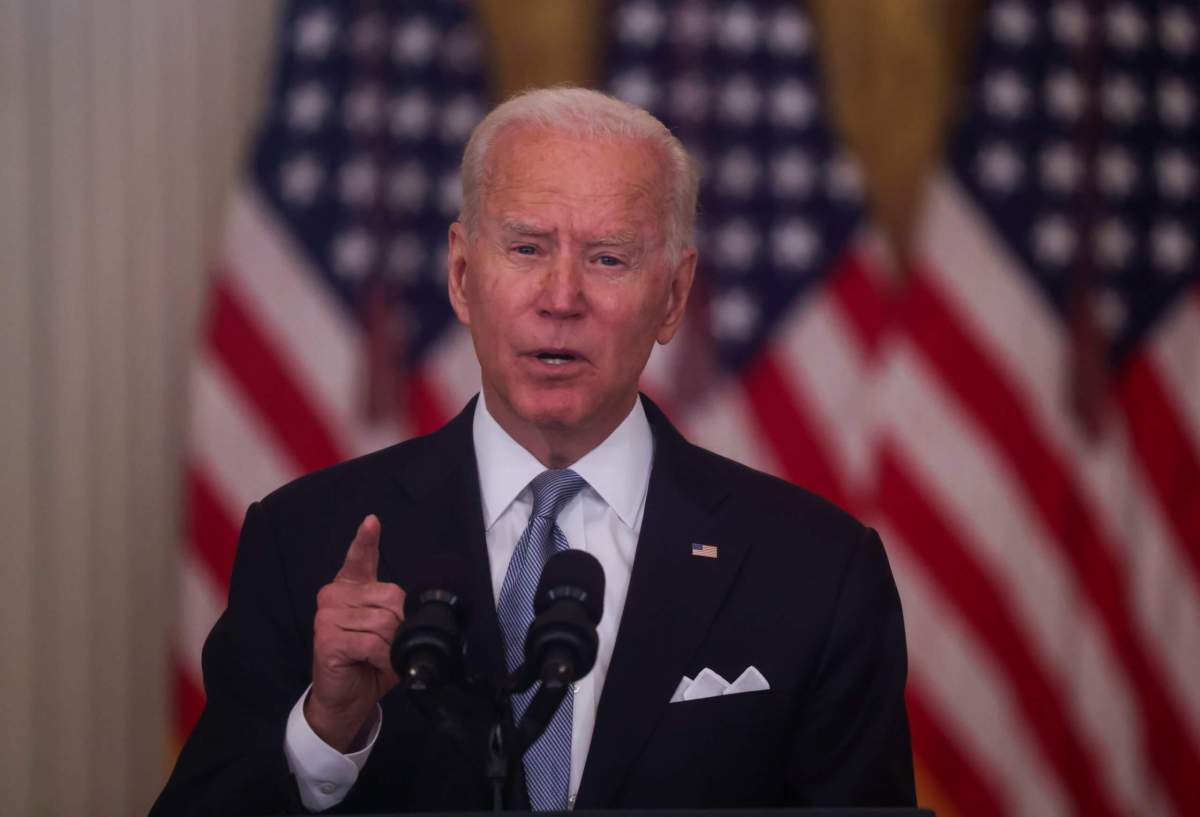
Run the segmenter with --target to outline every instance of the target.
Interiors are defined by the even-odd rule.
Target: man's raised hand
[[[404,592],[397,584],[378,582],[380,523],[375,515],[368,515],[361,523],[347,551],[342,567],[332,581],[319,591],[314,626],[312,688],[304,705],[304,715],[313,731],[330,746],[344,753],[353,749],[352,744],[371,715],[376,704],[398,681],[390,662],[391,644],[403,619]]]

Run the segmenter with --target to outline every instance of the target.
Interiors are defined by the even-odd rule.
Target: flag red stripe
[[[454,407],[453,413],[446,408],[443,400],[438,394],[425,372],[419,369],[412,370],[404,384],[407,411],[414,436],[432,433],[446,423],[461,407]]]
[[[859,253],[845,252],[839,261],[830,278],[829,291],[833,299],[856,332],[857,336],[871,354],[877,351],[888,324],[889,312],[886,292],[871,275]]]
[[[960,750],[958,746],[947,734],[919,692],[910,685],[906,693],[906,705],[911,727],[913,750],[925,768],[934,778],[939,789],[950,802],[957,814],[973,817],[1005,817],[1007,809],[998,789]]]
[[[750,407],[756,418],[758,430],[773,450],[783,470],[783,477],[846,508],[846,493],[818,439],[802,396],[790,388],[781,368],[765,347],[741,372],[741,381]]]
[[[204,707],[205,698],[202,690],[185,669],[186,662],[176,659],[173,663],[172,673],[174,686],[175,733],[181,743],[190,734],[197,722]]]
[[[923,278],[913,277],[904,304],[905,329],[937,371],[944,385],[957,397],[980,430],[993,439],[996,449],[1005,457],[1022,484],[1032,507],[1038,511],[1104,624],[1115,652],[1129,673],[1146,727],[1143,746],[1167,787],[1179,812],[1187,813],[1200,802],[1200,776],[1179,773],[1182,768],[1200,768],[1200,755],[1183,725],[1180,706],[1171,699],[1167,687],[1133,629],[1125,578],[1063,463],[1044,444],[1028,412],[1009,383]]]
[[[213,301],[209,327],[209,342],[222,364],[263,419],[263,426],[291,456],[305,473],[339,462],[344,456],[326,425],[310,405],[306,391],[297,384],[281,356],[243,308],[222,275],[218,275],[213,290]]]
[[[1200,464],[1182,419],[1169,397],[1149,358],[1143,354],[1137,354],[1128,361],[1117,387],[1117,396],[1126,417],[1131,440],[1145,471],[1197,581],[1200,582]]]
[[[185,480],[187,524],[192,549],[209,568],[212,579],[218,582],[223,591],[227,590],[236,551],[239,528],[218,499],[210,483],[203,474],[193,463],[187,467]]]
[[[1032,656],[1022,636],[1010,603],[988,574],[970,556],[961,538],[946,518],[938,514],[906,474],[888,443],[880,445],[879,502],[880,510],[908,543],[914,543],[912,550],[939,587],[943,596],[952,602],[981,644],[996,656],[998,664],[1004,668],[1029,727],[1081,813],[1091,815],[1115,815],[1118,811],[1094,789],[1094,781],[1100,779],[1092,751],[1066,718],[1064,694],[1050,682],[1038,661]]]

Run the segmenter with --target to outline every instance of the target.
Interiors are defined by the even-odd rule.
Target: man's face
[[[480,202],[478,224],[472,236],[457,222],[450,230],[449,297],[460,320],[470,328],[482,371],[483,390],[494,417],[523,445],[565,436],[598,445],[627,415],[636,397],[638,379],[655,341],[669,342],[680,324],[694,271],[695,251],[671,259],[666,248],[664,179],[656,149],[638,140],[586,142],[551,131],[517,127],[501,133],[491,152],[492,162]]]

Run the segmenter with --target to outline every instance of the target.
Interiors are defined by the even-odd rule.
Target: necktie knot
[[[555,519],[564,507],[585,485],[585,480],[571,469],[551,469],[543,472],[533,479],[530,485],[533,492],[533,517]]]

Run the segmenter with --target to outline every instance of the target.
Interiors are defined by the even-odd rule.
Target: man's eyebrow
[[[636,244],[639,240],[636,231],[624,231],[614,233],[604,234],[583,242],[588,246],[596,246],[603,247],[607,246],[622,247]],[[554,234],[554,230],[518,220],[507,220],[502,222],[501,226],[504,233],[533,237],[546,237]]]
[[[502,223],[502,228],[505,232],[534,237],[540,237],[550,235],[552,231],[524,222],[509,220]]]
[[[638,239],[637,235],[633,231],[628,231],[599,236],[589,240],[585,243],[590,246],[626,246],[636,243]]]

